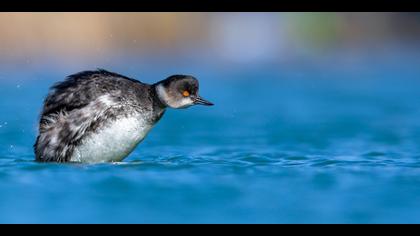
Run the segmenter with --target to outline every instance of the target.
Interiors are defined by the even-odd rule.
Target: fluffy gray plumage
[[[163,115],[166,107],[177,108],[185,108],[196,104],[207,105],[214,105],[198,96],[198,82],[193,76],[175,75],[151,85],[143,83],[131,78],[101,69],[94,71],[86,71],[68,76],[65,80],[54,85],[45,99],[39,125],[39,134],[34,145],[35,156],[37,161],[46,162],[52,161],[56,162],[81,161],[116,161],[121,160],[127,156],[132,150],[145,136],[154,125]]]
[[[150,123],[154,123],[161,118],[164,112],[165,105],[161,103],[155,94],[154,86],[114,73],[103,70],[87,71],[68,76],[66,80],[58,83],[53,86],[45,100],[41,116],[39,127],[39,134],[34,145],[36,161],[45,161],[68,162],[73,153],[73,150],[83,139],[88,133],[96,131],[108,123],[114,121],[120,117],[129,115],[135,113],[140,113],[155,114],[149,117]],[[104,94],[108,94],[110,99],[121,105],[108,110],[97,98]],[[88,113],[83,108],[89,105],[91,108]]]

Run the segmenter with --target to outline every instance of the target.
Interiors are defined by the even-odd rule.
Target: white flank
[[[116,162],[121,161],[136,147],[139,142],[143,140],[152,127],[152,126],[139,117],[130,117],[115,121],[107,126],[102,128],[95,133],[93,133],[87,137],[82,142],[82,144],[75,148],[71,161],[80,162]]]

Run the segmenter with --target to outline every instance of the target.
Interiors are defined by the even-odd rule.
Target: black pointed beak
[[[204,99],[199,96],[196,97],[192,100],[194,100],[194,104],[199,105],[213,106],[214,104]]]

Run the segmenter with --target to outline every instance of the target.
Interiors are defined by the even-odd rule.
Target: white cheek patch
[[[183,98],[183,99],[176,102],[176,108],[185,108],[190,106],[193,105],[193,102],[191,98],[189,97],[185,97],[187,98]]]
[[[184,108],[190,106],[194,104],[192,99],[189,97],[185,97],[181,99],[177,100],[171,99],[162,84],[158,84],[156,88],[157,94],[160,100],[166,105],[172,108]]]
[[[164,104],[169,106],[169,98],[168,94],[162,84],[158,84],[156,87],[156,91],[159,98]]]

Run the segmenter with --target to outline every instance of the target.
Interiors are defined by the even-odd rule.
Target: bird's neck
[[[167,100],[167,95],[165,90],[162,84],[156,83],[157,84],[153,84],[151,90],[151,94],[154,99],[154,103],[159,107],[163,109],[166,109],[164,108],[168,107]]]

